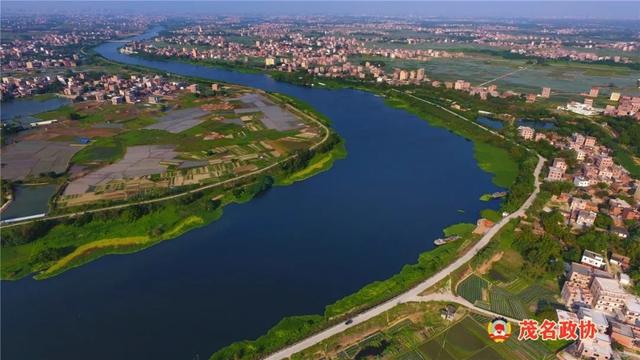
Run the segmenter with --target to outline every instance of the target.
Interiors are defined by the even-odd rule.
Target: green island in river
[[[131,253],[178,236],[194,228],[208,224],[220,217],[226,204],[245,202],[272,186],[289,185],[330,168],[333,162],[346,156],[345,144],[330,128],[328,120],[305,104],[284,95],[268,93],[236,85],[200,81],[189,83],[190,89],[177,91],[160,104],[79,102],[35,116],[45,121],[53,119],[66,125],[64,132],[56,135],[56,129],[29,136],[72,143],[75,134],[97,138],[79,149],[70,159],[71,166],[83,169],[78,173],[27,175],[22,182],[48,182],[67,185],[50,203],[52,210],[45,219],[3,226],[2,279],[18,279],[34,272],[37,279],[47,278],[105,255]],[[124,171],[140,172],[140,177],[123,178]],[[154,168],[147,170],[141,162],[138,169],[136,161],[152,162]],[[138,71],[124,70],[126,76],[146,76]],[[107,179],[95,182],[94,177]]]

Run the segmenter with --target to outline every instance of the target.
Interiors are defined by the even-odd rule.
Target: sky
[[[560,1],[556,0],[540,1],[502,1],[492,2],[479,0],[453,1],[342,1],[338,0],[321,2],[308,0],[272,1],[181,1],[113,1],[99,0],[85,1],[77,0],[60,2],[51,0],[43,1],[9,1],[1,0],[0,5],[3,14],[8,15],[19,13],[85,13],[89,12],[136,13],[159,15],[189,15],[193,14],[230,15],[374,15],[450,18],[555,18],[622,19],[640,20],[640,1]]]

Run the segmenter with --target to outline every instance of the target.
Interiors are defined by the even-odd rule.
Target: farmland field
[[[458,285],[457,292],[458,294],[472,303],[483,299],[482,292],[488,288],[488,282],[481,278],[476,275],[471,275],[464,280]]]
[[[522,303],[516,296],[501,288],[494,286],[490,289],[490,302],[492,311],[509,317],[521,319],[527,316],[527,314]]]
[[[553,294],[547,289],[539,285],[533,285],[528,287],[518,294],[521,300],[526,303],[530,303],[540,298],[548,297],[552,297]]]
[[[493,360],[504,359],[510,359],[535,360],[548,358],[553,355],[541,344],[537,342],[521,342],[517,340],[517,328],[512,329],[513,336],[504,343],[494,343],[487,337],[485,325],[490,319],[478,314],[472,314],[452,326],[436,337],[421,345],[418,349],[425,359],[454,359],[458,360],[475,359],[489,359]],[[394,359],[411,359],[414,357],[401,357],[409,354],[404,354]]]

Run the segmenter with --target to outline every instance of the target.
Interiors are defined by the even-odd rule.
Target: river
[[[216,350],[234,341],[257,338],[285,316],[322,312],[325,306],[373,281],[387,278],[399,271],[404,264],[415,262],[420,253],[433,248],[433,240],[441,236],[443,227],[463,221],[475,222],[480,210],[487,207],[497,207],[497,202],[485,203],[478,199],[483,194],[498,190],[491,182],[491,175],[480,170],[474,159],[472,143],[443,129],[434,127],[412,114],[386,106],[381,98],[362,91],[307,88],[277,82],[262,74],[247,74],[175,62],[149,61],[120,54],[117,49],[123,43],[106,43],[96,49],[100,54],[115,61],[152,67],[162,71],[232,82],[291,95],[309,103],[332,120],[335,129],[346,141],[348,157],[336,163],[331,170],[290,186],[275,188],[246,204],[228,206],[221,220],[135,254],[105,257],[47,280],[36,281],[29,278],[13,282],[2,282],[2,356],[3,360],[24,359],[204,359]]]
[[[30,122],[39,121],[39,119],[32,118],[31,115],[53,110],[70,103],[70,99],[55,97],[54,98],[38,99],[40,98],[20,99],[13,100],[3,103],[2,104],[2,111],[0,114],[0,121],[5,122],[16,122],[28,128]]]

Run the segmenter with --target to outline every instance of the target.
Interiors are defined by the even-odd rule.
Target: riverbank
[[[454,260],[459,254],[459,247],[464,242],[455,242],[423,253],[419,256],[418,263],[404,266],[401,272],[386,280],[370,284],[353,294],[343,298],[326,307],[323,315],[314,315],[290,317],[284,318],[264,335],[253,341],[244,341],[233,344],[220,350],[213,355],[212,359],[225,359],[232,358],[251,359],[258,358],[345,319],[351,314],[376,305],[410,288]],[[471,121],[465,121],[434,106],[419,102],[409,97],[391,91],[389,86],[367,85],[360,82],[344,80],[329,80],[325,82],[323,88],[334,89],[349,88],[368,92],[383,97],[387,105],[415,114],[432,125],[446,129],[473,142],[475,157],[483,170],[492,173],[494,184],[510,189],[510,195],[503,204],[504,211],[514,211],[522,204],[533,188],[533,172],[537,159],[523,148],[508,143],[497,136],[482,130]],[[274,79],[298,85],[310,86],[313,81],[297,74],[278,74],[271,74]]]
[[[329,120],[316,112],[309,105],[287,96],[269,93],[281,104],[307,121],[314,122],[322,133],[322,139],[307,149],[300,149],[274,164],[249,174],[238,177],[239,181],[233,179],[222,181],[218,187],[211,184],[199,188],[187,187],[180,193],[166,196],[167,200],[153,199],[132,204],[119,204],[105,208],[72,210],[45,220],[3,227],[3,232],[1,276],[3,280],[15,280],[33,273],[36,279],[48,278],[106,255],[137,252],[163,241],[175,238],[195,228],[209,224],[222,216],[222,208],[229,204],[246,202],[275,184],[281,186],[306,179],[331,167],[335,161],[345,157],[346,153],[343,140],[331,129]],[[179,221],[188,216],[198,220],[185,223]]]
[[[341,322],[355,314],[392,298],[414,286],[443,268],[464,253],[470,241],[468,235],[465,241],[457,241],[420,254],[417,263],[405,265],[399,273],[386,280],[374,282],[326,307],[323,315],[296,316],[283,319],[265,334],[255,340],[235,343],[216,352],[210,359],[258,359],[280,348],[298,341],[324,329]],[[493,182],[510,190],[507,198],[502,205],[504,211],[511,212],[519,208],[533,191],[534,178],[533,173],[538,161],[535,155],[488,132],[480,129],[471,122],[467,122],[434,106],[414,101],[410,98],[393,92],[368,89],[360,85],[359,90],[368,90],[384,97],[388,105],[414,113],[432,125],[445,128],[456,134],[474,142],[475,157],[482,169],[493,174]]]

